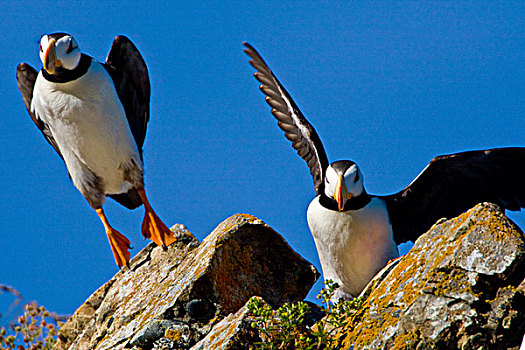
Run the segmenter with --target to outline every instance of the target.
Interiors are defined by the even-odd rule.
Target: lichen
[[[467,304],[482,300],[481,290],[474,290],[478,283],[479,270],[493,268],[490,257],[494,257],[494,266],[505,260],[504,269],[517,259],[513,257],[494,256],[494,252],[485,250],[477,236],[484,235],[488,239],[508,241],[509,237],[516,238],[516,245],[521,246],[523,239],[517,229],[499,212],[491,205],[480,205],[456,218],[435,225],[417,241],[412,249],[372,292],[360,311],[355,315],[352,321],[355,327],[341,334],[346,349],[352,346],[356,349],[384,347],[386,343],[394,342],[394,348],[403,348],[406,339],[411,339],[415,344],[422,335],[399,328],[399,319],[404,318],[411,305],[424,294],[432,295],[436,298],[445,298],[444,305],[450,305],[449,316],[452,323],[464,313],[465,320],[461,322],[466,326],[471,321],[467,320],[473,312]],[[456,266],[459,262],[472,269],[465,269],[461,266]],[[388,340],[390,333],[393,333],[393,340]],[[455,303],[460,299],[462,303]],[[496,245],[496,249],[502,245]]]
[[[414,349],[420,340],[420,334],[418,330],[414,329],[406,333],[401,334],[395,337],[394,340],[393,345],[391,349],[394,350],[407,350]]]
[[[182,340],[182,335],[181,331],[172,329],[167,329],[165,332],[164,337],[174,341],[177,343],[181,342]]]

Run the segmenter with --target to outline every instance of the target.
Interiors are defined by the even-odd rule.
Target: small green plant
[[[340,331],[350,327],[351,317],[362,305],[362,298],[356,298],[351,301],[341,301],[333,305],[330,300],[338,286],[330,280],[325,280],[325,287],[317,297],[323,304],[322,310],[326,315],[313,326],[306,325],[307,315],[311,312],[311,308],[306,302],[286,303],[275,311],[261,299],[254,297],[248,302],[248,310],[258,319],[252,323],[252,328],[258,329],[262,341],[254,345],[259,349],[297,349],[301,350],[322,349],[337,349],[339,340],[334,336]]]
[[[335,304],[330,301],[335,291],[338,287],[338,285],[330,280],[326,280],[325,283],[325,288],[321,290],[317,298],[321,300],[327,315],[324,320],[327,325],[334,328],[343,329],[348,326],[349,326],[350,316],[360,309],[364,300],[362,297],[355,298],[351,300],[342,300]]]
[[[266,303],[260,298],[255,297],[249,300],[248,307],[249,311],[259,319],[252,323],[252,328],[258,329],[262,342],[256,343],[256,347],[262,349],[316,349],[315,343],[316,339],[310,334],[310,330],[305,324],[305,316],[310,310],[309,306],[306,302],[286,303],[275,311]]]

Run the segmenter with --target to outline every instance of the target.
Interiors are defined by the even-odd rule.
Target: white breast
[[[314,238],[325,279],[330,279],[339,284],[341,291],[352,296],[357,296],[378,271],[382,269],[390,260],[398,256],[397,246],[394,241],[385,203],[380,198],[374,197],[368,205],[358,210],[352,210],[345,212],[340,212],[327,209],[320,204],[318,195],[310,204],[307,213],[308,224]]]
[[[32,108],[36,116],[48,124],[53,135],[63,155],[66,165],[75,185],[80,189],[81,182],[86,180],[87,169],[93,173],[103,182],[105,193],[120,193],[125,191],[131,186],[123,180],[123,164],[129,163],[131,159],[142,169],[142,165],[137,147],[132,135],[122,106],[116,93],[112,80],[101,64],[93,60],[90,68],[85,75],[73,81],[65,83],[55,83],[47,81],[40,71],[35,84]]]

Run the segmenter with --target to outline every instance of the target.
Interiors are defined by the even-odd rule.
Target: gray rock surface
[[[55,349],[113,349],[188,349],[209,333],[225,317],[233,318],[253,294],[261,296],[272,306],[277,307],[284,303],[303,299],[319,275],[313,266],[296,254],[278,233],[253,216],[238,213],[223,222],[200,244],[189,237],[184,228],[176,225],[172,230],[182,239],[164,251],[152,243],[131,260],[131,269],[122,270],[92,295],[59,331],[59,342]]]
[[[193,350],[206,350],[210,349],[219,350],[248,349],[249,345],[260,341],[257,331],[252,328],[251,324],[254,320],[245,305],[234,314],[230,314],[214,326],[212,330],[201,340],[197,344],[190,349]]]
[[[246,349],[259,340],[257,333],[250,325],[253,320],[244,305],[252,295],[260,296],[275,309],[285,302],[303,299],[318,276],[314,268],[295,253],[278,234],[258,219],[251,216],[238,214],[224,221],[200,244],[190,239],[181,226],[174,229],[182,239],[165,252],[153,245],[148,246],[133,259],[131,269],[122,271],[93,294],[76,312],[59,333],[60,342],[55,349],[101,349],[168,350],[177,349]],[[419,238],[410,252],[377,275],[365,290],[363,306],[349,320],[352,326],[347,329],[334,329],[340,349],[519,349],[525,330],[525,238],[520,229],[501,213],[497,205],[481,204],[454,219],[441,221]]]
[[[367,291],[368,295],[363,307],[353,320],[355,328],[341,332],[344,348],[361,349],[518,349],[525,330],[525,238],[520,229],[500,212],[499,208],[492,204],[481,204],[456,218],[438,224],[418,239],[410,252],[381,280],[376,281]]]

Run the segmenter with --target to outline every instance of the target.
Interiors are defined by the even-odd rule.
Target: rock
[[[304,298],[319,275],[313,266],[296,254],[278,233],[253,216],[238,213],[223,222],[200,244],[191,239],[184,227],[175,226],[171,229],[182,239],[171,245],[166,252],[152,243],[131,260],[131,268],[122,270],[92,295],[59,331],[59,342],[54,349],[113,349],[188,349],[202,339],[212,345],[211,336],[204,338],[212,330],[218,330],[244,318],[245,311],[243,307],[251,296],[259,295],[274,307]]]
[[[191,239],[184,227],[171,228],[182,238],[165,251],[150,244],[132,260],[131,269],[121,271],[91,296],[59,331],[59,343],[54,349],[131,349],[135,350],[212,349],[248,349],[261,339],[251,325],[254,320],[247,310],[246,301],[256,294],[275,309],[285,302],[302,300],[318,276],[314,268],[295,253],[277,233],[253,216],[238,214],[224,221],[201,244]],[[381,271],[363,291],[363,306],[348,319],[351,325],[345,329],[331,328],[341,349],[519,349],[525,330],[525,237],[518,227],[503,215],[496,205],[481,204],[454,219],[440,221],[418,239],[410,252]],[[325,314],[312,304],[312,312],[306,318],[311,326]]]
[[[249,311],[246,304],[234,314],[231,314],[215,325],[211,331],[190,350],[209,350],[207,349],[222,350],[247,349],[257,342],[261,342],[258,332],[250,325],[257,320]],[[307,302],[311,309],[311,311],[305,315],[305,323],[309,326],[311,326],[325,315],[316,304]],[[257,297],[262,303],[267,304],[262,298]]]
[[[341,331],[342,347],[349,349],[519,349],[525,329],[525,238],[520,229],[500,212],[498,207],[492,204],[480,204],[457,218],[439,223],[418,239],[409,253],[380,280],[375,280],[374,285],[367,289],[367,298],[362,307],[353,318],[353,328]]]
[[[257,331],[252,328],[251,324],[255,319],[250,314],[246,305],[245,305],[234,314],[230,314],[214,326],[210,332],[201,340],[197,344],[190,349],[193,350],[209,350],[207,349],[222,350],[248,349],[250,345],[260,341]]]

